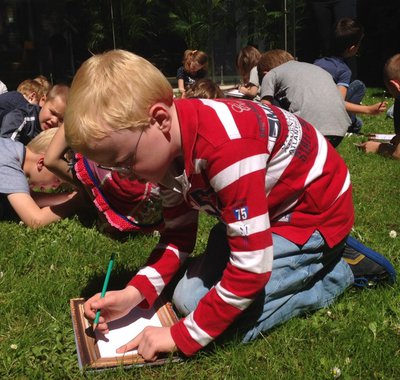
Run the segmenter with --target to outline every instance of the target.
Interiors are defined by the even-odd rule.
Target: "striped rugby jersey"
[[[350,232],[354,218],[349,172],[342,158],[320,133],[305,121],[281,109],[271,106],[262,106],[252,101],[237,99],[184,99],[175,101],[181,130],[183,157],[181,169],[172,168],[161,184],[165,222],[165,230],[146,264],[129,283],[137,288],[145,297],[144,306],[152,305],[194,247],[198,220],[198,211],[202,210],[219,218],[226,224],[228,239],[231,250],[230,260],[221,279],[207,294],[192,313],[171,328],[171,334],[178,348],[186,355],[192,355],[222,333],[253,301],[269,280],[272,268],[273,252],[271,231],[297,244],[304,244],[316,229],[321,233],[330,247],[336,246]]]

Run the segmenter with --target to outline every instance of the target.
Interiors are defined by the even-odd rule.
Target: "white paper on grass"
[[[124,356],[124,353],[116,353],[116,349],[126,344],[139,334],[146,326],[150,326],[161,327],[162,325],[158,316],[153,309],[147,309],[135,308],[127,315],[120,319],[109,323],[109,334],[104,335],[97,331],[95,331],[96,339],[101,358],[109,357]],[[133,350],[126,353],[127,354],[136,354],[138,350]]]
[[[244,94],[242,93],[237,89],[233,89],[225,93],[226,96],[231,97],[236,97],[240,98],[244,97]]]
[[[389,141],[396,135],[394,134],[371,134],[367,137],[369,137],[369,139],[380,140],[389,140]]]

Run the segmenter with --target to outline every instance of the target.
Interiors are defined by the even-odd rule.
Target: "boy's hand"
[[[386,111],[387,109],[387,104],[389,104],[385,101],[377,103],[367,106],[370,112],[368,113],[375,115]]]
[[[359,145],[360,148],[367,153],[377,153],[380,145],[382,144],[380,142],[372,141],[368,141]]]
[[[101,313],[98,324],[96,329],[105,334],[109,333],[107,322],[118,319],[129,313],[131,309],[141,302],[143,298],[138,290],[132,286],[127,286],[125,289],[117,291],[111,291],[107,292],[104,298],[101,298],[101,293],[98,293],[86,301],[84,305],[84,313],[86,318],[92,322],[95,318],[97,310],[100,309]]]
[[[124,353],[137,348],[138,354],[142,356],[145,361],[155,361],[157,358],[159,353],[166,352],[172,352],[177,350],[175,343],[171,335],[170,327],[158,327],[148,326],[140,334],[126,344],[117,349],[117,353]]]

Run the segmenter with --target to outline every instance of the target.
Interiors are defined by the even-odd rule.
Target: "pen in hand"
[[[383,94],[383,99],[380,104],[378,108],[378,110],[379,110],[386,100],[386,92],[384,89]]]
[[[104,298],[105,294],[107,290],[108,284],[110,277],[112,269],[114,262],[115,253],[112,253],[108,266],[105,279],[103,285],[102,291],[101,294],[101,298]],[[93,330],[94,332],[99,322],[101,311],[99,308],[96,313],[93,325]]]

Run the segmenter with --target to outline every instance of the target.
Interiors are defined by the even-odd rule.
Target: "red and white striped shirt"
[[[273,261],[272,231],[297,244],[304,244],[316,229],[321,233],[330,247],[339,243],[350,232],[354,218],[349,172],[342,158],[320,133],[312,126],[294,115],[273,106],[261,106],[251,101],[236,99],[213,100],[203,99],[175,100],[181,130],[184,171],[169,174],[163,182],[162,194],[166,229],[147,263],[129,283],[137,288],[145,297],[144,303],[151,306],[195,246],[199,209],[217,216],[226,224],[231,253],[230,259],[220,281],[203,298],[194,311],[171,328],[171,334],[178,348],[186,355],[192,355],[222,333],[253,301],[269,280]]]

